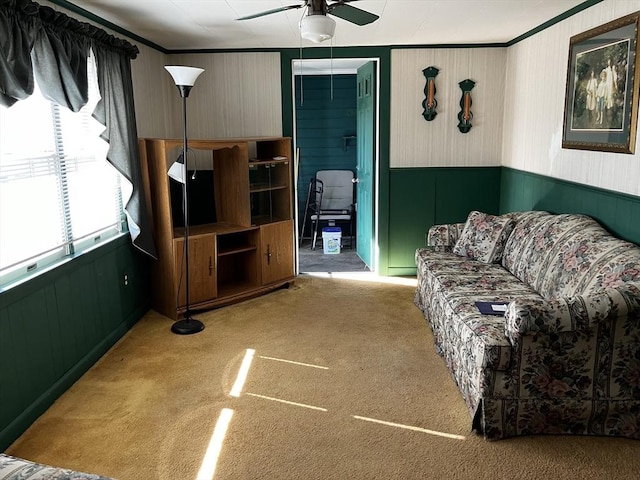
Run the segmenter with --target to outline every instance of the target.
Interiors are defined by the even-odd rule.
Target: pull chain
[[[330,95],[331,97],[331,101],[333,101],[334,97],[333,75],[333,37],[331,38],[330,53],[330,87],[331,91]]]

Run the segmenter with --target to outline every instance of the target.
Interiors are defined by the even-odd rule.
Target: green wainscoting
[[[0,294],[0,452],[7,447],[146,313],[149,307],[148,259],[131,245],[129,236],[125,235],[111,242]],[[129,279],[126,286],[124,280],[125,273]]]
[[[545,210],[554,213],[582,213],[593,217],[615,236],[640,244],[640,197],[633,196],[540,175],[503,167],[500,191],[500,212],[532,210]]]
[[[500,201],[500,189],[501,167],[439,167],[437,168],[399,168],[390,170],[389,257],[388,255],[389,275],[414,275],[416,271],[414,256],[416,248],[424,246],[428,229],[435,224],[464,222],[470,210],[478,210],[490,213],[498,213]]]
[[[435,224],[463,222],[470,210],[479,210],[491,213],[531,210],[545,210],[554,213],[582,213],[592,216],[615,236],[640,244],[640,197],[633,196],[504,167],[472,167],[444,168],[399,168],[390,170],[390,185],[389,246],[388,255],[389,275],[415,275],[414,249],[425,245],[425,236],[429,227]]]

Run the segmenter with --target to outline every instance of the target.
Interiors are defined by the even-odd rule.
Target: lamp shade
[[[187,86],[192,87],[198,77],[204,70],[204,69],[196,67],[182,66],[165,66],[164,68],[170,73],[174,81],[177,86]]]
[[[186,171],[185,173],[186,167],[184,161],[184,155],[181,153],[174,163],[171,166],[168,171],[168,176],[173,179],[180,183],[184,184],[186,181]]]
[[[332,38],[334,34],[336,24],[333,19],[324,15],[310,15],[303,17],[300,23],[301,37],[315,43],[319,43]]]

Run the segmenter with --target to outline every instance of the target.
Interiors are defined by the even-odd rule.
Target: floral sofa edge
[[[414,300],[432,329],[436,350],[443,358],[466,402],[472,421],[472,428],[492,439],[531,434],[571,434],[619,436],[640,439],[640,247],[612,236],[589,216],[574,214],[553,215],[547,212],[520,212],[499,216],[471,212],[466,223],[434,226],[428,232],[428,247],[416,250],[417,277],[418,283]],[[504,315],[481,315],[475,301],[504,302],[509,304]]]
[[[114,480],[107,477],[93,474],[89,474],[62,468],[54,467],[29,461],[23,459],[0,453],[0,480]]]

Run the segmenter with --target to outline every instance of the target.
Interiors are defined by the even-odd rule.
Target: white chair
[[[354,173],[350,170],[318,170],[315,176],[315,185],[310,191],[310,195],[315,195],[315,202],[308,202],[312,209],[310,213],[311,226],[313,233],[311,249],[315,250],[320,224],[324,223],[328,225],[349,224],[350,245],[353,249],[355,232],[354,199]]]

